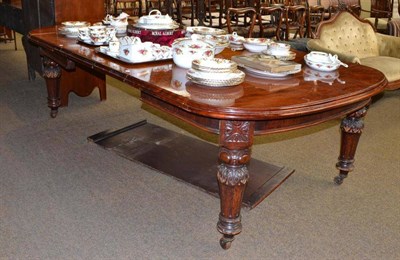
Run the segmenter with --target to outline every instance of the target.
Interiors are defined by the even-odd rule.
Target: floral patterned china
[[[199,71],[195,69],[189,69],[187,73],[187,78],[192,82],[202,85],[212,87],[223,87],[239,85],[244,81],[245,75],[243,71],[237,69],[231,72],[225,73],[207,72]]]
[[[268,49],[270,43],[272,43],[273,42],[269,39],[265,38],[245,38],[243,42],[243,44],[244,48],[251,52],[260,52],[264,51]]]
[[[345,84],[345,81],[339,79],[339,72],[337,71],[324,72],[322,71],[316,70],[309,68],[305,68],[303,71],[304,80],[307,81],[314,81],[314,82],[318,81],[332,85],[336,79],[340,84]]]
[[[69,38],[77,38],[79,35],[79,28],[84,27],[86,27],[90,25],[88,22],[78,21],[68,21],[60,23],[63,25],[58,28],[58,32],[63,35]]]
[[[274,57],[275,59],[284,60],[294,60],[296,56],[296,53],[292,51],[285,52],[279,53],[273,52],[269,49],[266,50],[261,52],[264,54]]]
[[[116,34],[122,35],[120,34],[125,34],[127,29],[129,15],[126,13],[122,12],[116,17],[111,16],[113,15],[107,15],[103,20],[103,24],[112,26],[112,27],[116,28]]]
[[[162,15],[160,11],[155,9],[152,9],[147,16],[141,16],[138,21],[136,25],[136,27],[147,29],[153,29],[157,30],[164,29],[175,29],[179,27],[179,25],[174,21],[172,19],[168,14],[166,15]]]
[[[269,46],[268,51],[273,55],[283,55],[289,52],[290,50],[291,45],[284,43],[279,43],[273,42],[269,44]]]
[[[313,51],[308,54],[304,56],[305,63],[310,67],[316,70],[323,71],[333,71],[338,69],[341,65],[345,67],[348,67],[348,65],[342,62],[338,59],[337,55],[332,55],[327,53],[321,52],[317,52]]]
[[[297,73],[301,71],[301,68],[290,71],[280,72],[274,72],[264,71],[256,69],[246,66],[242,66],[243,70],[250,75],[254,77],[263,78],[277,78],[286,77],[292,74],[293,74]]]
[[[237,63],[227,59],[215,58],[213,59],[199,59],[193,60],[192,64],[192,68],[203,72],[213,72],[226,73],[234,71],[237,69]]]
[[[209,59],[214,58],[214,46],[207,42],[200,40],[196,35],[192,35],[191,38],[183,38],[177,39],[173,42],[172,47],[172,56],[174,63],[180,67],[185,68],[191,68],[193,60],[198,59]]]
[[[203,35],[195,34],[193,35],[197,35],[198,39],[202,40],[209,43],[213,45],[215,49],[214,53],[215,55],[221,53],[225,48],[229,46],[229,42],[225,36],[224,35],[218,36],[220,35]]]
[[[85,21],[66,21],[61,23],[64,27],[68,28],[79,27],[77,28],[82,27],[89,26],[89,23]]]
[[[225,35],[226,33],[226,31],[222,29],[206,27],[199,26],[201,27],[192,27],[192,32],[196,34],[209,35]]]

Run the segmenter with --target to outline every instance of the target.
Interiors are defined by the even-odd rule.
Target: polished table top
[[[217,106],[195,101],[188,92],[184,84],[178,87],[171,83],[174,76],[184,81],[186,70],[178,67],[171,60],[137,64],[128,64],[95,52],[95,47],[77,43],[76,39],[67,38],[57,33],[57,27],[33,30],[30,34],[30,40],[53,51],[61,53],[73,61],[78,61],[94,69],[105,73],[130,84],[144,92],[191,113],[218,119],[243,120],[265,120],[280,117],[291,117],[295,115],[309,114],[331,109],[362,100],[372,96],[382,91],[386,83],[386,79],[382,73],[374,69],[356,64],[349,64],[349,68],[340,67],[336,75],[340,80],[333,80],[330,84],[320,81],[307,81],[307,75],[304,69],[309,69],[303,60],[304,53],[297,52],[296,61],[302,64],[303,71],[283,79],[261,79],[246,75],[245,81],[237,87],[243,88],[243,95],[235,100],[234,104],[227,106]],[[229,49],[226,49],[220,54],[215,57],[230,59],[231,56],[245,53],[238,51],[234,52]],[[215,95],[215,88],[210,94]],[[327,73],[320,73],[323,77]],[[222,95],[227,95],[222,90]]]

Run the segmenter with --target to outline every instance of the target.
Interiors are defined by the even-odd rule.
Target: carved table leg
[[[60,100],[60,83],[61,69],[57,63],[46,57],[43,57],[43,63],[44,67],[43,76],[46,81],[47,90],[48,94],[48,106],[51,110],[50,116],[53,118],[57,117],[58,109],[61,103]]]
[[[247,181],[249,177],[247,166],[250,160],[251,154],[251,147],[253,142],[254,126],[254,122],[240,121],[220,121],[219,154],[219,163],[217,175],[221,205],[221,210],[217,227],[218,231],[223,234],[219,244],[225,249],[229,249],[234,238],[234,236],[240,233],[242,229],[240,211],[244,192]]]
[[[367,108],[362,108],[343,119],[341,125],[341,144],[339,160],[335,167],[340,171],[339,175],[334,178],[334,182],[337,184],[343,184],[343,179],[347,177],[348,173],[354,169],[354,158],[359,139],[361,135],[364,125],[364,123],[362,119],[365,115],[367,111]]]

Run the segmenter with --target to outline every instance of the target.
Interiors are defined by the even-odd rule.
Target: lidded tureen
[[[174,21],[172,19],[168,14],[164,15],[162,15],[160,11],[155,9],[151,11],[150,11],[148,15],[146,16],[141,16],[138,21],[136,25],[136,27],[148,29],[174,29],[180,26]]]
[[[172,47],[172,55],[174,63],[178,66],[184,68],[191,68],[193,60],[198,59],[209,59],[214,58],[214,49],[215,49],[213,45],[207,42],[200,40],[196,35],[192,35],[191,38],[183,38],[177,39],[173,42]]]

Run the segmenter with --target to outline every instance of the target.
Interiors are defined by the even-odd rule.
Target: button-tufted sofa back
[[[373,27],[368,23],[362,22],[349,13],[347,12],[343,12],[331,23],[324,24],[318,33],[322,45],[331,50],[336,52],[347,53],[355,56],[359,58],[364,58],[379,55],[379,48]]]

